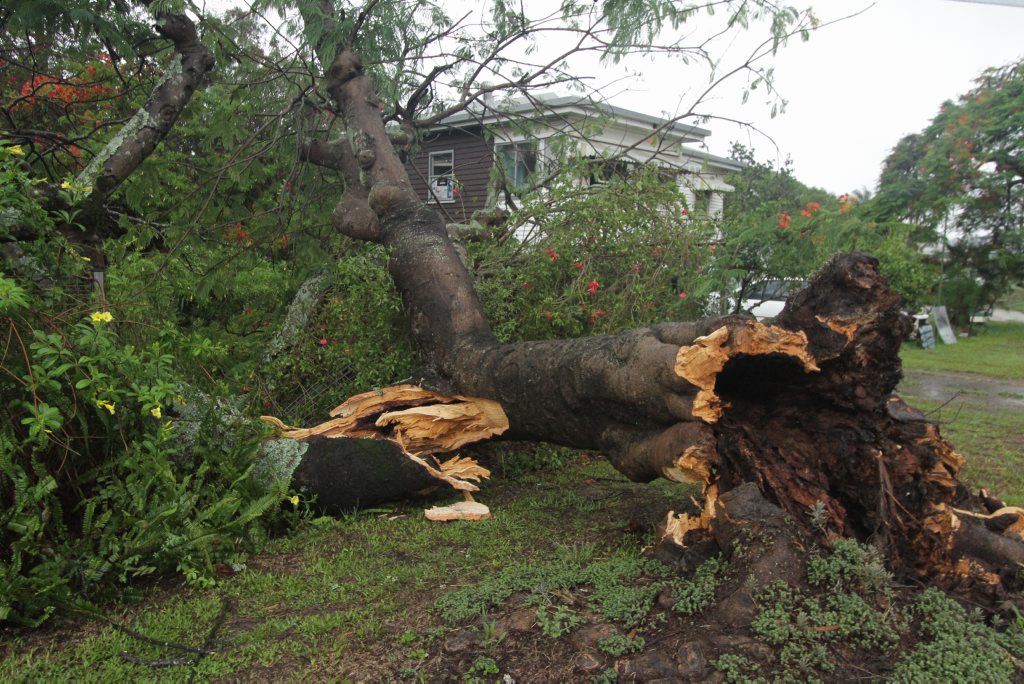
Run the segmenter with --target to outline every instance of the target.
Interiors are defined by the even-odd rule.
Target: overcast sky
[[[881,0],[860,15],[815,32],[808,43],[794,41],[780,52],[775,66],[777,86],[789,104],[784,114],[772,119],[763,104],[752,96],[746,106],[739,107],[741,83],[721,93],[702,110],[754,122],[777,142],[782,159],[791,155],[798,179],[838,194],[865,187],[874,190],[882,161],[901,136],[924,129],[943,101],[969,90],[974,80],[985,67],[1002,65],[1024,57],[1024,8],[944,0]],[[678,111],[681,95],[680,88],[666,87],[673,78],[659,65],[641,66],[646,83],[634,82],[630,91],[614,96],[612,103],[651,114]],[[761,159],[775,159],[776,151],[770,141],[722,122],[710,122],[709,151],[724,155],[733,139],[754,147]],[[812,3],[819,18],[826,21],[870,5],[852,0],[820,0]]]
[[[744,78],[733,78],[700,106],[698,111],[752,123],[772,139],[722,121],[692,122],[712,130],[707,150],[725,156],[733,140],[754,148],[759,159],[779,162],[791,156],[798,179],[839,194],[866,188],[874,191],[883,160],[902,136],[922,130],[936,114],[942,102],[970,90],[973,81],[986,67],[999,66],[1024,58],[1024,0],[957,1],[953,0],[793,0],[788,2],[799,7],[810,5],[823,23],[861,12],[814,32],[808,42],[794,40],[774,58],[776,87],[788,104],[785,112],[772,119],[762,96],[752,95],[746,105],[741,105]],[[664,57],[633,60],[623,67],[597,64],[593,57],[583,57],[576,72],[613,104],[651,115],[675,116],[687,110],[707,82],[706,74],[685,71],[678,61]],[[731,33],[711,50],[716,56],[725,55],[720,73],[728,70],[729,59],[741,61],[764,35],[764,29]],[[454,17],[480,8],[480,0],[439,0]],[[549,0],[522,0],[542,14],[550,13],[555,4]],[[546,34],[541,50],[561,51],[566,47]],[[682,29],[698,34],[707,17],[699,15]],[[213,5],[234,4],[234,0],[211,0]]]

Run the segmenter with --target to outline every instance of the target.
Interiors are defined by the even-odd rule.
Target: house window
[[[454,154],[452,150],[429,153],[428,162],[428,201],[447,203],[455,200]]]
[[[525,186],[528,179],[537,169],[537,147],[535,142],[517,142],[496,145],[497,157],[502,166],[504,172],[507,188],[521,188]]]
[[[696,190],[694,193],[694,205],[691,210],[707,215],[711,215],[711,206],[712,190]]]
[[[620,159],[612,160],[607,160],[596,158],[590,163],[590,170],[589,181],[591,185],[596,185],[606,183],[614,178],[628,178],[635,170],[635,164],[629,161]]]

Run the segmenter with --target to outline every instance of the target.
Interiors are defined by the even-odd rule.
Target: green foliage
[[[386,268],[386,254],[378,247],[368,247],[357,250],[340,260],[327,277],[327,287],[308,329],[296,331],[290,343],[271,367],[261,369],[262,378],[274,385],[274,394],[279,404],[286,404],[290,398],[301,396],[330,378],[330,391],[322,395],[300,415],[281,418],[311,419],[325,414],[343,398],[372,388],[394,384],[410,376],[415,359],[399,299],[392,286]]]
[[[474,661],[463,679],[469,682],[486,682],[488,677],[500,674],[500,668],[495,660],[487,656],[478,656]]]
[[[697,569],[691,579],[681,579],[673,589],[674,610],[683,614],[689,615],[701,612],[715,601],[717,588],[725,569],[725,565],[720,557],[714,557],[703,562]]]
[[[115,297],[105,301],[97,294],[76,295],[68,286],[80,281],[92,286],[89,265],[57,229],[53,219],[29,198],[31,180],[22,168],[0,158],[0,206],[6,217],[1,232],[32,222],[36,240],[20,242],[21,257],[0,264],[0,320],[10,344],[0,363],[0,413],[0,536],[5,550],[0,556],[0,620],[37,625],[66,604],[102,596],[136,578],[157,573],[179,572],[192,584],[203,586],[213,582],[215,562],[232,562],[260,544],[267,534],[266,514],[280,502],[285,490],[252,481],[250,473],[257,431],[219,426],[214,406],[205,411],[205,438],[185,440],[179,408],[189,382],[181,367],[194,367],[196,340],[184,337],[171,325],[144,328],[119,320],[124,307]]]
[[[891,578],[877,549],[859,543],[853,539],[842,538],[835,541],[829,553],[816,552],[807,562],[807,578],[811,586],[829,590],[864,593],[872,597],[889,595]]]
[[[642,622],[653,606],[655,597],[665,581],[641,582],[645,576],[661,577],[665,572],[665,568],[639,556],[619,555],[591,562],[588,554],[575,557],[567,556],[562,562],[550,564],[517,564],[509,566],[497,575],[476,585],[441,595],[435,602],[435,606],[446,620],[453,623],[469,620],[503,602],[515,592],[528,592],[527,602],[542,605],[538,611],[538,622],[546,634],[562,633],[581,623],[577,615],[558,603],[551,614],[548,609],[552,601],[557,600],[559,591],[582,587],[590,587],[587,603],[602,616],[630,628]]]
[[[906,631],[906,619],[893,605],[890,579],[875,550],[851,540],[838,540],[828,555],[817,555],[808,560],[808,582],[822,594],[805,593],[780,581],[768,584],[755,597],[759,609],[750,627],[757,636],[776,649],[782,679],[806,681],[830,674],[836,669],[830,651],[831,646],[877,653],[892,653],[900,642],[901,634]]]
[[[598,641],[598,645],[599,649],[610,656],[618,658],[628,654],[642,651],[645,645],[645,641],[643,637],[637,635],[631,637],[617,632],[614,634]]]
[[[701,288],[701,272],[710,257],[708,245],[714,226],[704,218],[688,218],[684,202],[673,180],[659,175],[654,168],[644,168],[627,175],[611,175],[607,182],[581,189],[579,179],[596,172],[593,160],[569,160],[563,170],[544,190],[525,194],[520,209],[511,216],[509,229],[531,230],[531,241],[475,242],[469,246],[469,261],[490,322],[500,340],[539,339],[609,333],[643,324],[698,318],[707,303],[694,293]]]
[[[739,654],[733,654],[727,653],[720,656],[711,663],[717,670],[723,674],[725,681],[731,684],[739,684],[756,681],[761,681],[752,677],[751,673],[755,671],[755,666],[748,661],[747,658]]]
[[[882,173],[876,210],[878,217],[903,219],[918,225],[922,234],[945,247],[939,259],[944,260],[949,277],[942,280],[937,292],[957,323],[966,324],[974,311],[991,305],[1013,285],[1024,280],[1024,233],[1019,218],[1024,207],[1024,169],[1020,162],[1020,140],[1024,125],[1024,62],[988,69],[977,79],[975,87],[954,101],[944,102],[938,114],[923,131],[903,138],[886,160]]]
[[[585,622],[584,618],[571,609],[564,605],[558,605],[549,613],[548,608],[544,606],[539,607],[537,611],[537,622],[543,634],[553,640],[557,639],[566,634]]]
[[[970,615],[957,603],[937,589],[929,588],[922,593],[913,609],[914,616],[919,620],[919,630],[928,640],[902,659],[894,672],[893,681],[900,682],[964,681],[985,682],[1009,682],[1014,680],[1015,666],[1010,656],[1020,659],[1024,654],[1024,643],[1019,626],[1001,634],[981,622],[978,615]]]
[[[926,300],[936,273],[923,260],[912,227],[897,220],[878,220],[863,200],[854,195],[833,196],[823,190],[806,186],[794,177],[789,161],[779,169],[756,160],[753,151],[735,144],[731,155],[746,165],[743,171],[728,177],[737,190],[727,195],[725,220],[706,281],[707,293],[718,292],[721,300],[734,311],[758,284],[767,280],[803,280],[820,268],[831,255],[840,251],[861,251],[870,253],[879,259],[881,271],[893,289],[903,297],[905,308],[915,308]]]

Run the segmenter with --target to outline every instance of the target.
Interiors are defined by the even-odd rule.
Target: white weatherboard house
[[[492,168],[500,163],[508,187],[524,185],[533,173],[546,171],[556,139],[560,145],[573,144],[581,156],[612,160],[597,174],[621,172],[636,164],[654,164],[674,174],[691,213],[704,213],[713,218],[721,218],[725,194],[735,189],[724,181],[726,175],[743,169],[743,164],[689,146],[703,143],[710,131],[583,98],[571,96],[540,96],[527,100],[515,100],[505,103],[485,102],[482,107],[457,113],[429,130],[420,149],[406,162],[415,190],[444,216],[447,222],[468,222],[474,211],[486,208],[489,200],[494,203]],[[601,182],[599,177],[592,176],[588,182]]]

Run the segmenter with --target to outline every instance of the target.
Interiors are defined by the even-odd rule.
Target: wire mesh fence
[[[356,372],[350,368],[329,378],[322,379],[312,384],[301,386],[300,391],[284,399],[280,403],[273,402],[279,411],[279,416],[291,422],[304,424],[321,422],[327,418],[327,413],[346,397],[339,396],[339,388],[354,378]]]

